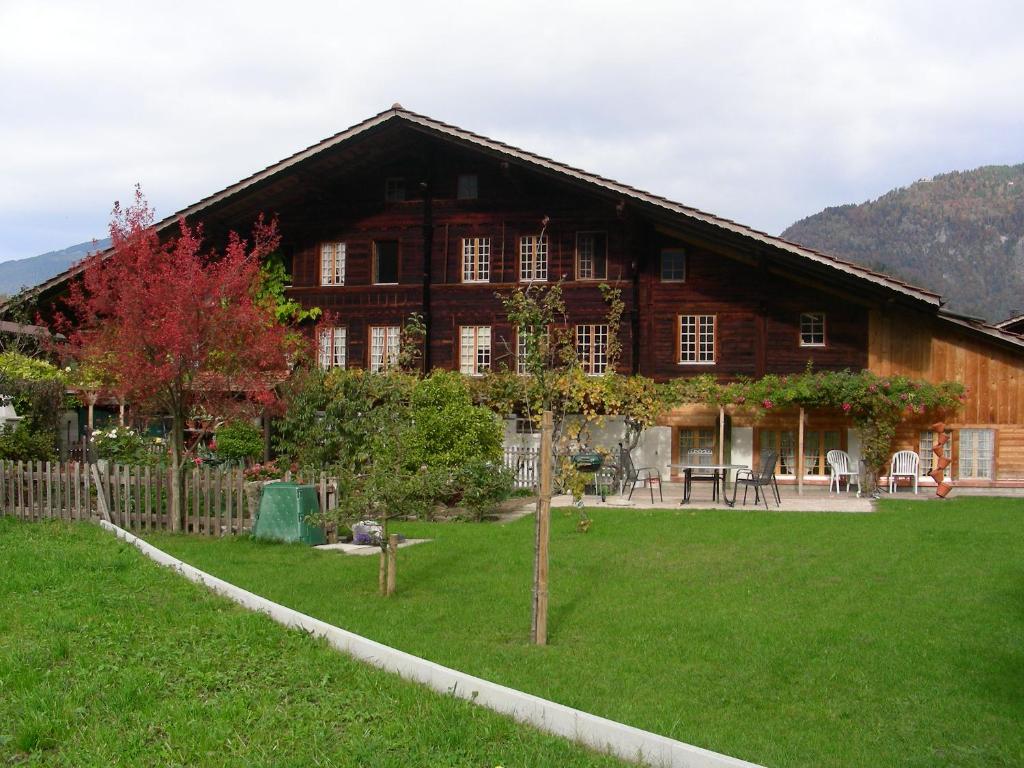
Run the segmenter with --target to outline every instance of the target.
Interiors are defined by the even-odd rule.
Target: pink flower
[[[877,385],[873,384],[868,387],[869,392],[874,393],[875,393],[879,390],[878,389]]]
[[[924,404],[920,404],[917,409],[919,414],[924,414],[926,409]]]
[[[774,406],[773,402],[769,399],[762,400],[762,407],[768,410],[773,408]]]
[[[847,413],[851,410],[852,406],[849,402],[844,402],[841,407],[844,412],[845,413]]]
[[[901,393],[900,395],[900,399],[903,401],[907,401],[908,399],[908,395],[905,393]]]
[[[737,404],[741,404],[745,403],[746,397],[741,395],[736,398],[736,402]]]

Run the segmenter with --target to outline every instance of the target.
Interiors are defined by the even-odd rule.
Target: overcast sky
[[[0,0],[0,260],[26,257],[104,235],[113,200],[127,199],[138,181],[161,217],[399,101],[408,108],[773,233],[829,205],[863,201],[927,175],[988,164],[1024,162],[1024,5],[1018,2],[625,2],[333,2],[61,2]]]

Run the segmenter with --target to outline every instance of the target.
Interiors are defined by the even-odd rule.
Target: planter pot
[[[936,493],[939,498],[945,498],[953,488],[953,484],[946,482],[941,482],[936,489]]]
[[[931,425],[930,429],[934,432],[939,433],[944,433],[946,424],[940,421]]]
[[[932,479],[934,479],[937,484],[942,484],[945,475],[942,469],[938,469],[938,468],[929,473],[929,474]]]
[[[944,457],[945,449],[943,443],[936,443],[932,449],[933,454],[940,458]]]
[[[935,462],[935,468],[945,470],[951,463],[951,459],[945,456],[939,456]]]
[[[936,446],[941,446],[948,442],[950,438],[949,434],[945,432],[942,432],[935,437]]]

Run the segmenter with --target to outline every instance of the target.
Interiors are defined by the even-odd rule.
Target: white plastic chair
[[[919,466],[920,459],[916,452],[905,450],[895,453],[892,457],[889,474],[889,493],[895,493],[898,478],[912,478],[914,493],[918,494]]]
[[[859,494],[861,490],[860,477],[859,472],[850,469],[851,458],[844,450],[829,450],[826,455],[826,460],[829,467],[830,479],[829,491],[831,492],[834,484],[837,495],[841,489],[841,482],[845,477],[848,494],[852,483],[856,482]]]

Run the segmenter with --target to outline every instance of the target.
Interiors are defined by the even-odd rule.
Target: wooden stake
[[[386,593],[388,597],[394,594],[396,587],[396,582],[397,578],[396,571],[397,556],[398,538],[398,534],[391,534],[388,538],[387,566]]]
[[[720,406],[719,411],[719,442],[718,461],[720,465],[725,463],[724,447],[725,439],[725,413],[724,406]]]
[[[552,452],[553,418],[551,411],[544,411],[542,419],[541,442],[539,459],[540,465],[540,487],[537,505],[534,596],[533,643],[539,645],[547,645],[547,628],[550,526],[550,507],[552,487]]]
[[[112,522],[107,501],[105,488],[98,471],[96,464],[91,464],[90,469],[92,477],[97,489],[97,504],[102,518],[108,522]]]

